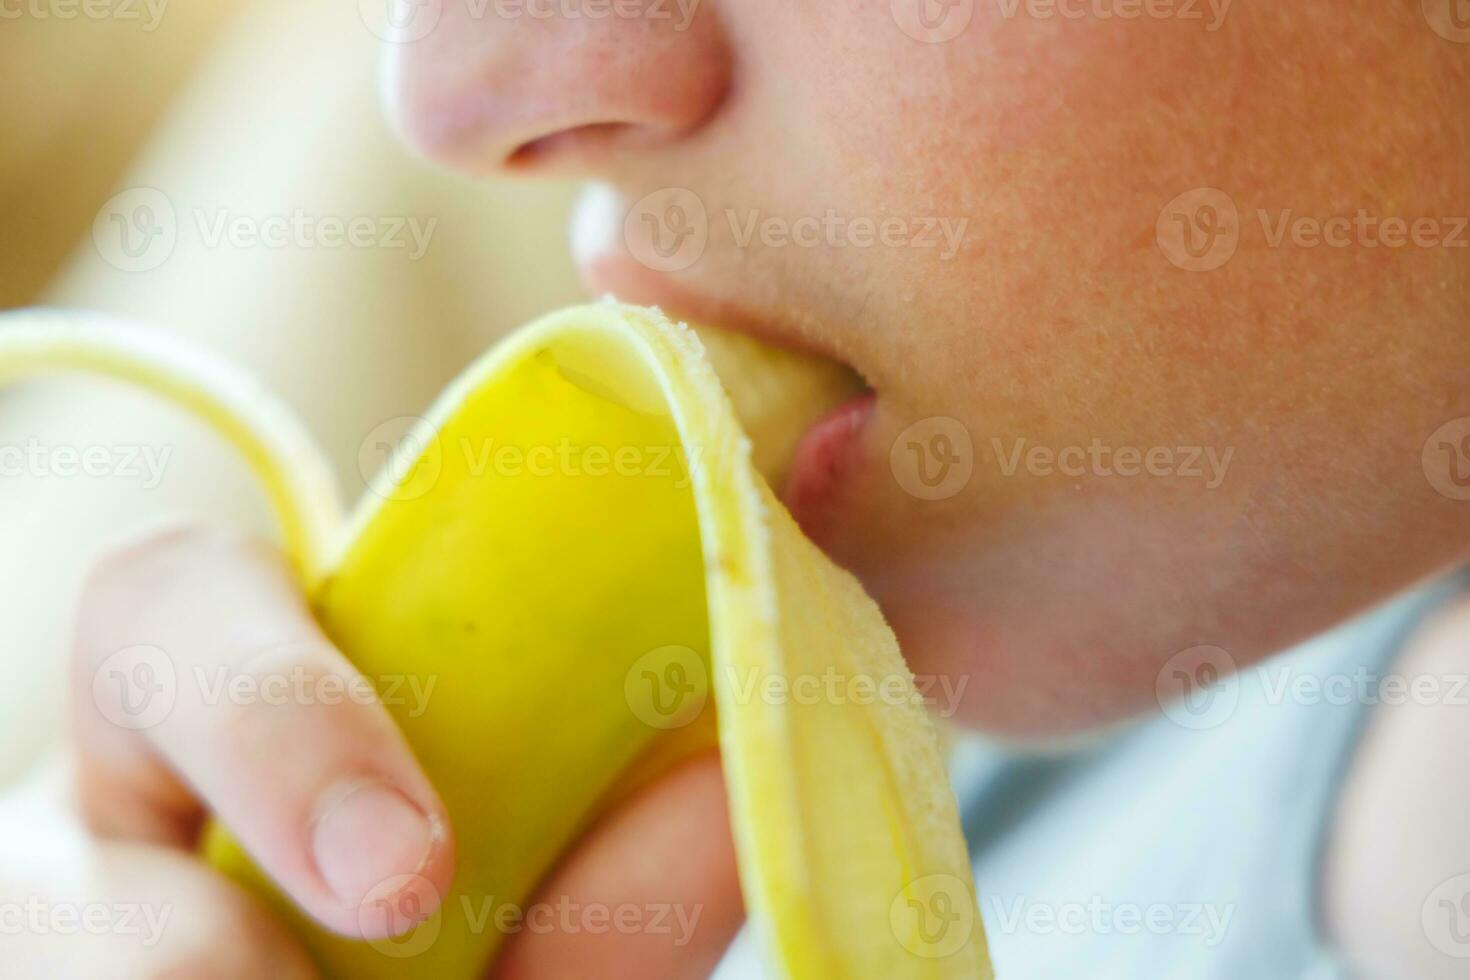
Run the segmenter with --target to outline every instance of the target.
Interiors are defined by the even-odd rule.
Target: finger
[[[318,977],[307,956],[274,916],[229,881],[177,850],[129,843],[99,842],[56,801],[42,801],[35,792],[10,797],[0,807],[0,959],[5,977],[26,980],[61,977],[149,980],[190,978],[312,980]]]
[[[235,885],[183,853],[150,845],[104,842],[92,855],[93,873],[74,888],[34,890],[16,895],[6,903],[14,921],[0,935],[0,960],[6,964],[6,977],[31,980],[67,977],[118,980],[180,980],[207,977],[217,980],[257,980],[261,977],[308,980],[318,977],[308,957],[277,919]]]
[[[711,752],[684,763],[632,797],[601,821],[542,886],[532,904],[523,910],[521,930],[511,938],[491,973],[495,980],[538,980],[545,977],[614,978],[637,976],[654,980],[708,977],[741,926],[743,911],[719,757]]]
[[[252,858],[308,912],[326,926],[345,935],[372,938],[402,931],[415,923],[385,920],[381,908],[395,908],[414,891],[417,907],[431,912],[452,878],[453,850],[446,811],[371,686],[320,633],[279,556],[265,546],[228,534],[186,528],[151,538],[104,561],[86,587],[79,622],[74,697],[84,813],[99,831],[148,839],[179,839],[196,816],[182,801],[197,795],[233,831]]]

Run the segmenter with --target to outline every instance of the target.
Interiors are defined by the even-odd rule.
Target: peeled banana
[[[430,711],[391,710],[449,809],[459,844],[454,890],[404,937],[366,942],[330,935],[292,907],[221,827],[207,841],[208,859],[276,904],[329,977],[467,979],[480,976],[506,937],[473,911],[488,902],[524,903],[559,856],[629,786],[688,753],[719,742],[748,916],[772,975],[796,978],[988,978],[992,976],[959,821],[936,737],[890,630],[865,592],[803,537],[753,464],[753,448],[695,333],[656,311],[608,302],[557,312],[512,335],[467,370],[400,444],[354,512],[345,519],[330,471],[302,426],[262,389],[232,367],[137,328],[85,314],[22,311],[0,317],[0,381],[62,369],[124,378],[196,413],[236,445],[260,476],[279,516],[283,540],[324,629],[369,679],[410,674],[437,680]],[[761,469],[774,478],[791,447],[791,420],[847,384],[839,371],[729,337],[718,346],[725,376],[759,438]],[[841,678],[900,696],[794,698],[796,678]]]

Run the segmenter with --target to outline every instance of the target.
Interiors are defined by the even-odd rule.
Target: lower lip
[[[782,496],[785,503],[804,530],[811,535],[830,524],[836,504],[849,484],[861,458],[862,435],[876,407],[876,395],[870,391],[854,398],[836,408],[806,431],[799,442],[792,460]]]
[[[806,430],[795,449],[784,483],[782,500],[809,536],[834,523],[835,504],[852,479],[861,459],[861,436],[876,407],[876,394],[867,391],[838,406]],[[698,301],[698,297],[681,295],[668,277],[655,274],[616,251],[600,252],[591,242],[598,236],[584,228],[573,237],[579,239],[579,267],[590,292],[611,292],[626,302],[671,303],[670,310],[678,316],[686,312],[696,320],[731,326],[737,319],[730,310]],[[763,332],[758,325],[739,319],[740,331],[760,338]],[[579,208],[579,223],[590,226],[588,201]]]

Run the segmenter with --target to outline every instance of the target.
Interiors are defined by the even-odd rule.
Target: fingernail
[[[312,830],[312,849],[320,875],[333,892],[347,907],[359,907],[369,894],[389,880],[399,876],[418,874],[426,865],[442,834],[438,823],[395,788],[378,781],[364,780],[342,785],[325,796]]]

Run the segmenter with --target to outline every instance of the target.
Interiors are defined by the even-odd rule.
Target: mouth
[[[864,454],[864,436],[879,405],[879,396],[857,370],[775,316],[763,316],[738,302],[704,294],[640,263],[620,247],[590,250],[581,241],[573,246],[584,285],[593,296],[613,294],[619,301],[660,307],[671,318],[693,323],[752,443],[754,463],[808,534],[828,525],[837,500],[852,491]]]

